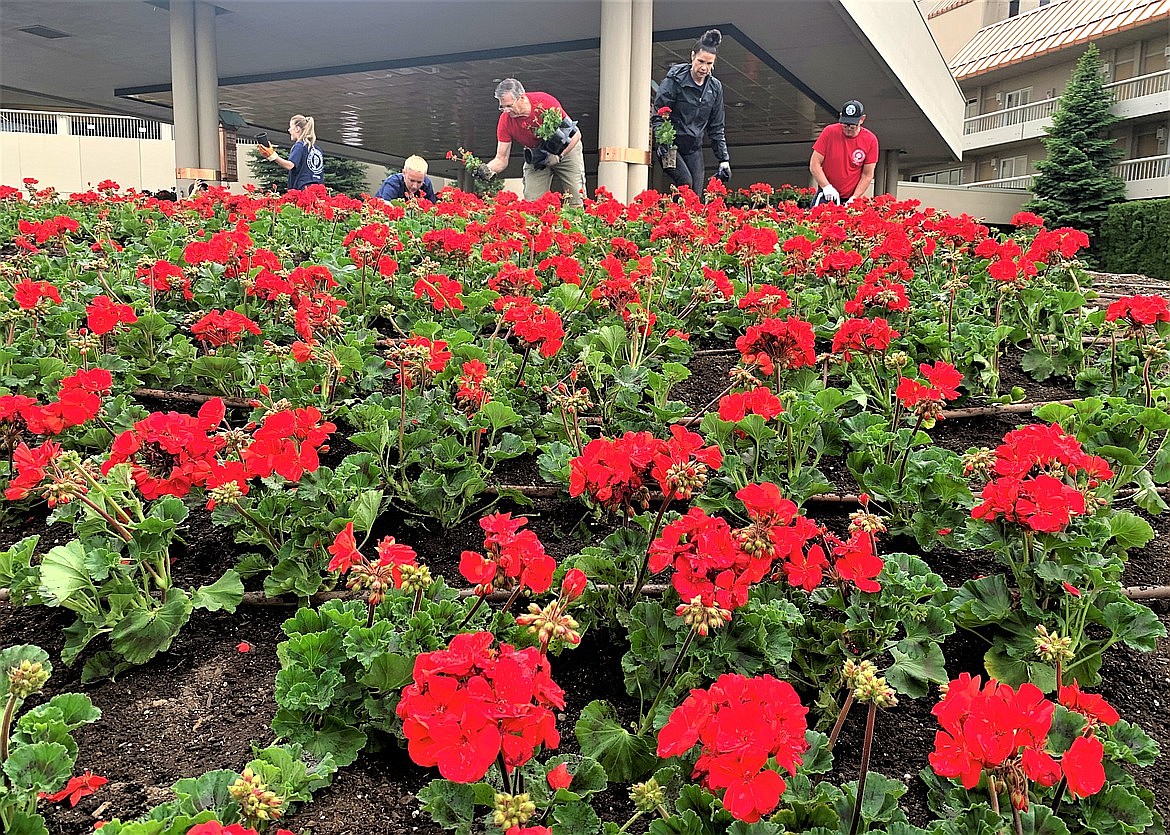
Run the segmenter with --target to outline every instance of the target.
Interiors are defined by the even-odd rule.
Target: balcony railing
[[[82,136],[150,140],[159,140],[163,138],[162,122],[135,117],[6,109],[0,109],[0,132],[32,133],[45,135]]]
[[[1059,99],[1053,98],[1041,101],[1004,109],[964,119],[964,134],[967,135],[1047,119],[1055,112]],[[1164,95],[1170,91],[1170,69],[1107,84],[1105,89],[1113,94],[1114,102],[1122,102],[1149,96]]]
[[[1170,154],[1123,161],[1114,166],[1113,171],[1127,183],[1153,180],[1170,181]],[[962,184],[962,188],[976,188],[1018,190],[1030,190],[1033,183],[1034,175],[1027,175]]]
[[[1170,155],[1162,155],[1122,161],[1113,169],[1127,182],[1133,182],[1141,180],[1150,180],[1170,178]]]

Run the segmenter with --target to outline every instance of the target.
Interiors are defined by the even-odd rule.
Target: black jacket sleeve
[[[665,120],[657,114],[662,107],[669,107],[673,112],[676,108],[677,87],[671,73],[668,73],[660,85],[652,103],[650,121],[651,131],[656,133],[659,127]]]
[[[729,155],[725,135],[725,122],[724,99],[722,84],[720,83],[715,89],[715,101],[708,121],[707,132],[712,144],[712,149],[717,159],[721,162],[729,161]],[[711,81],[716,81],[712,77]]]

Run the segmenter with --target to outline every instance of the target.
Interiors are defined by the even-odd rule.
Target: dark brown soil
[[[109,777],[109,784],[71,809],[67,804],[40,804],[54,835],[89,833],[96,819],[131,818],[168,799],[172,782],[216,768],[240,769],[254,748],[270,744],[277,643],[284,639],[279,625],[295,611],[286,605],[244,606],[236,614],[196,612],[170,651],[112,681],[80,684],[80,664],[68,669],[58,662],[46,694],[84,690],[103,712],[102,720],[75,733],[80,749],[78,767]],[[381,751],[367,752],[283,823],[288,829],[320,835],[412,833],[431,835],[443,831],[419,810],[413,794],[438,774],[416,767],[393,743]],[[1113,649],[1105,660],[1103,693],[1128,721],[1136,723],[1159,742],[1164,755],[1154,767],[1137,773],[1137,780],[1154,792],[1160,813],[1170,818],[1170,640],[1163,639],[1152,654]],[[877,724],[872,768],[911,786],[901,803],[915,824],[928,821],[924,784],[917,777],[933,744],[932,699],[921,699],[882,713]],[[636,709],[625,696],[620,669],[621,641],[611,635],[595,634],[578,649],[554,659],[553,676],[566,689],[568,704],[559,725],[563,752],[576,750],[572,727],[582,707],[594,698],[606,698],[627,712]],[[526,516],[551,553],[559,559],[601,539],[609,531],[587,518],[581,504],[544,498],[528,508],[497,506]],[[414,547],[434,572],[461,586],[456,564],[463,549],[480,550],[484,536],[475,518],[448,530],[404,527],[386,519],[385,530]],[[234,562],[233,546],[226,532],[211,525],[205,513],[194,511],[186,545],[176,551],[175,573],[185,585],[211,581]],[[36,643],[58,659],[70,613],[41,607],[19,608],[0,602],[1,644]],[[1124,581],[1129,584],[1170,584],[1170,513],[1150,519],[1159,536],[1133,555]],[[935,432],[938,441],[955,450],[997,444],[1005,432],[1027,418],[1013,415],[941,422]],[[695,375],[674,393],[698,409],[722,389],[734,355],[704,354],[691,363]],[[0,548],[34,531],[42,534],[41,550],[70,539],[67,526],[44,527],[44,515],[34,512],[3,520]],[[837,780],[855,779],[864,715],[860,710],[848,720],[837,748]],[[981,645],[977,637],[956,634],[945,645],[949,673],[980,672]],[[943,552],[926,557],[951,585],[991,568],[965,555]],[[605,793],[594,806],[606,819],[622,822],[633,812],[622,789]],[[508,483],[537,483],[531,464],[510,467]],[[826,463],[841,490],[848,489],[848,474],[831,461]],[[1170,626],[1170,600],[1149,604]],[[1043,398],[1074,396],[1049,384]],[[334,454],[344,455],[344,443],[335,443]]]

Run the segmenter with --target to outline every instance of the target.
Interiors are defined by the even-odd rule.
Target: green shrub
[[[1102,227],[1099,248],[1102,269],[1117,273],[1139,273],[1153,278],[1170,279],[1170,199],[1125,202],[1112,206]]]

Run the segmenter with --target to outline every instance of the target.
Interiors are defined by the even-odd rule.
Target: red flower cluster
[[[170,292],[176,289],[181,290],[183,297],[188,300],[194,299],[190,287],[191,281],[185,274],[182,268],[163,259],[159,259],[152,265],[144,265],[139,267],[136,276],[154,292]]]
[[[843,355],[846,362],[850,361],[852,350],[866,355],[888,351],[892,341],[901,335],[891,327],[885,318],[847,318],[842,324],[833,338],[832,351]]]
[[[261,331],[258,324],[246,316],[229,308],[222,313],[217,310],[212,310],[192,325],[191,332],[199,340],[212,347],[219,347],[225,345],[237,345],[244,332],[259,335]]]
[[[649,570],[654,574],[673,566],[672,584],[683,601],[692,601],[698,596],[704,605],[731,611],[747,603],[751,586],[766,577],[777,559],[800,565],[807,542],[820,533],[820,528],[806,517],[799,515],[797,505],[782,497],[775,483],[745,485],[736,495],[744,504],[749,521],[747,526],[734,530],[722,519],[709,516],[702,509],[692,508],[687,515],[667,525],[650,547]]]
[[[1092,733],[1097,722],[1108,724],[1117,721],[1117,714],[1101,697],[1082,693],[1074,686],[1061,688],[1060,699],[1069,709],[1084,713],[1090,720],[1084,734],[1076,738],[1058,763],[1046,749],[1055,706],[1033,683],[1022,684],[1017,691],[992,679],[981,687],[981,677],[965,673],[948,685],[944,697],[933,709],[942,729],[935,733],[935,750],[927,757],[933,769],[940,776],[960,779],[965,789],[975,788],[985,770],[996,770],[1006,782],[1014,808],[1028,809],[1028,781],[1051,787],[1063,774],[1074,797],[1084,797],[1098,792],[1104,784],[1103,746]]]
[[[215,820],[195,825],[187,830],[186,835],[258,835],[256,830],[245,827],[241,824],[224,825]],[[276,830],[275,835],[295,835],[291,831],[282,828]]]
[[[720,399],[718,406],[718,415],[721,420],[738,422],[749,414],[759,415],[767,421],[779,415],[784,411],[779,397],[765,386],[758,386],[747,392],[733,392]]]
[[[485,532],[484,547],[486,555],[471,551],[462,551],[459,570],[466,580],[475,585],[475,593],[481,596],[489,594],[498,589],[527,588],[537,594],[545,592],[551,587],[553,574],[556,568],[555,560],[547,554],[536,533],[530,530],[521,530],[527,523],[527,517],[512,518],[510,513],[496,513],[481,518],[480,525]]]
[[[491,400],[490,394],[483,385],[488,375],[486,366],[482,361],[474,359],[463,363],[456,393],[456,402],[468,416],[473,415]]]
[[[58,290],[54,285],[47,281],[33,281],[25,278],[15,284],[14,289],[14,299],[20,309],[31,310],[37,307],[39,302],[44,299],[60,305],[62,300]]]
[[[821,533],[826,547],[816,544],[804,551],[793,550],[782,565],[789,584],[811,591],[819,586],[826,571],[840,583],[852,583],[862,592],[872,593],[880,591],[882,585],[876,580],[884,567],[884,560],[876,553],[877,541],[875,535],[863,530],[853,530],[848,540],[844,540],[831,533]],[[829,556],[834,559],[830,567]]]
[[[776,809],[787,784],[776,768],[794,774],[809,744],[805,740],[807,710],[790,684],[767,675],[750,678],[737,674],[723,674],[708,690],[694,689],[674,711],[658,735],[658,757],[683,755],[698,743],[702,746],[691,778],[701,778],[705,786],[713,791],[724,790],[723,805],[737,820],[753,823]],[[774,757],[775,767],[768,767]]]
[[[1035,531],[1054,532],[1064,529],[1075,515],[1082,515],[1087,511],[1084,491],[1097,486],[1099,480],[1112,478],[1113,474],[1105,459],[1085,453],[1075,437],[1064,433],[1058,424],[1031,424],[1009,432],[996,451],[995,478],[983,488],[983,503],[972,510],[972,518],[992,521],[1001,518]],[[1069,480],[1084,482],[1080,487],[1069,484]]]
[[[30,246],[29,236],[37,244],[43,244],[54,238],[64,238],[79,229],[78,221],[68,216],[60,215],[40,222],[24,220],[19,220],[17,230],[25,245],[35,251],[35,247]]]
[[[1106,321],[1126,320],[1133,330],[1139,330],[1144,327],[1152,326],[1158,322],[1170,322],[1170,304],[1165,297],[1157,295],[1134,295],[1121,298],[1109,305],[1106,312]]]
[[[96,335],[101,336],[111,332],[120,324],[132,324],[137,321],[137,317],[130,305],[114,302],[108,295],[97,295],[86,308],[88,328]]]
[[[421,298],[425,294],[430,300],[433,308],[437,313],[448,309],[461,311],[465,308],[459,296],[463,291],[463,284],[443,274],[429,274],[417,280],[413,288],[414,298]]]
[[[502,296],[495,301],[494,306],[497,311],[502,312],[502,321],[511,328],[512,332],[526,349],[536,348],[543,357],[554,357],[562,345],[565,335],[562,319],[552,307],[538,305],[528,296]]]
[[[791,302],[785,290],[770,284],[759,284],[747,292],[738,302],[738,307],[756,315],[767,316],[775,316],[791,307]]]
[[[418,655],[414,664],[413,683],[405,687],[395,713],[401,718],[411,760],[422,767],[437,766],[445,779],[468,784],[482,779],[499,755],[510,770],[530,761],[538,746],[558,747],[560,739],[553,710],[564,708],[564,691],[551,679],[549,662],[535,646],[519,650],[508,644],[492,649],[493,635],[489,632],[456,634],[447,649]]]
[[[327,449],[324,445],[329,436],[336,431],[336,425],[323,420],[320,411],[313,406],[270,413],[253,434],[253,441],[241,452],[248,476],[267,477],[275,473],[291,481],[298,481],[305,472],[314,473],[319,467],[318,452]]]
[[[155,499],[165,495],[182,497],[188,495],[192,487],[204,485],[217,463],[217,455],[224,446],[224,440],[213,434],[223,419],[225,412],[223,400],[217,398],[207,401],[200,409],[198,417],[172,412],[165,413],[155,412],[115,438],[110,456],[100,468],[105,475],[117,464],[130,461],[134,480],[145,499]]]
[[[919,364],[919,372],[926,379],[925,383],[905,377],[900,378],[895,394],[903,407],[937,419],[941,418],[942,405],[959,397],[958,386],[962,381],[962,374],[951,365],[942,361],[937,361],[932,366],[925,363]]]
[[[402,588],[401,566],[417,566],[415,550],[406,544],[399,543],[392,537],[386,536],[376,544],[377,561],[372,564],[358,549],[352,521],[342,531],[338,533],[333,544],[326,549],[332,556],[327,568],[330,571],[347,572],[356,564],[362,564],[373,567],[392,567],[392,577],[395,588]]]
[[[675,424],[671,428],[672,438],[668,440],[657,439],[650,432],[629,432],[617,439],[600,438],[589,442],[582,450],[582,454],[570,460],[570,496],[575,497],[587,492],[594,501],[609,510],[627,510],[636,501],[645,504],[648,500],[647,480],[652,477],[657,480],[660,490],[669,498],[689,499],[705,482],[707,469],[718,469],[722,464],[722,454],[717,446],[702,448],[702,437]]]
[[[904,283],[890,280],[881,269],[876,269],[867,274],[863,282],[858,288],[853,299],[845,304],[845,313],[851,316],[860,316],[871,308],[880,307],[890,312],[907,312],[911,308]]]
[[[736,347],[739,351],[743,362],[747,365],[757,365],[763,374],[770,375],[777,369],[790,370],[813,365],[816,360],[815,347],[815,334],[811,324],[798,318],[779,319],[773,318],[748,327],[747,332],[736,339]]]

